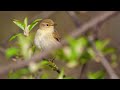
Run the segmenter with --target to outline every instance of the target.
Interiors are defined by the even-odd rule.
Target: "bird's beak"
[[[51,25],[49,26],[56,26],[58,24],[55,23]]]

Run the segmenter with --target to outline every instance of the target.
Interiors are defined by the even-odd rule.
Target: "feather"
[[[53,32],[53,36],[59,43],[61,41],[61,37],[59,35],[57,31],[55,31]]]

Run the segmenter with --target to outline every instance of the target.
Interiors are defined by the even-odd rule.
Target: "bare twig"
[[[82,26],[82,24],[79,19],[75,12],[73,11],[67,11],[68,15],[69,14],[77,28],[81,27],[80,26],[81,24]],[[79,78],[81,79],[87,64],[86,62],[85,64],[81,65],[80,70],[80,71],[79,74],[80,72]]]
[[[56,65],[53,61],[49,60],[48,59],[49,64],[48,62],[50,68],[51,67],[53,70],[54,71],[58,73],[59,75],[61,72],[61,71]],[[66,76],[67,75],[63,75],[64,79]]]
[[[85,69],[87,65],[87,63],[86,63],[81,66],[79,78],[81,79],[84,73]]]
[[[78,17],[74,11],[67,11],[67,12],[70,16],[77,27],[80,27],[81,24]]]
[[[93,41],[94,38],[91,36],[88,38],[91,44],[96,55],[96,57],[98,57],[100,61],[110,76],[111,79],[119,79],[119,78],[115,72],[112,68],[108,61],[104,56],[101,51],[99,51],[96,47],[94,43],[94,39]]]
[[[82,26],[70,34],[71,36],[76,37],[80,36],[83,32],[85,32],[91,28],[95,26],[103,21],[107,20],[111,17],[116,15],[117,13],[118,15],[118,11],[107,11],[103,13],[102,13],[89,21],[86,23],[82,25],[84,26]],[[16,70],[20,68],[22,68],[29,65],[29,63],[35,61],[39,61],[44,57],[45,57],[49,54],[51,50],[47,51],[46,53],[46,51],[41,54],[39,53],[35,55],[30,59],[29,60],[21,61],[14,63],[12,63],[3,67],[1,65],[0,70],[0,75],[7,73],[8,71],[12,69]],[[62,44],[68,43],[64,40],[62,40]],[[59,46],[58,48],[60,48]]]
[[[75,31],[77,32],[75,32],[70,35],[74,37],[79,36],[90,29],[91,28],[92,28],[97,25],[101,23],[102,22],[106,21],[107,20],[113,16],[117,15],[119,12],[120,11],[108,11],[104,12],[90,20],[84,24],[79,28]]]
[[[80,21],[78,19],[77,15],[75,14],[75,12],[72,11],[68,12],[69,15],[71,16],[75,24],[78,27],[80,26]],[[110,67],[109,63],[106,61],[109,66],[109,67],[108,67],[109,69],[107,69],[107,67],[105,67],[105,69],[110,71],[107,71],[111,77],[111,78],[118,78],[118,76],[115,74],[114,70],[112,69],[112,67]],[[103,20],[103,21],[101,21],[101,23],[98,24],[98,23],[95,23],[95,19],[93,20],[94,21],[94,24],[97,24],[93,27],[95,31],[94,32],[95,32],[94,38],[96,38],[97,32],[98,32],[98,30],[101,30],[99,29],[99,26],[101,26],[101,24],[103,24],[104,21],[107,19]],[[105,62],[104,59],[107,59],[102,55],[102,53],[99,53],[99,54],[98,53],[95,53],[98,54],[98,56],[101,56],[99,54],[101,54],[103,57],[101,58],[101,62],[103,66],[106,66],[104,64],[106,64],[106,63],[104,63]],[[84,68],[85,68],[84,65],[81,67],[81,70],[80,70],[80,79],[83,71],[84,71]],[[103,16],[100,17],[100,19],[103,18],[104,16],[107,16],[107,14],[104,14]],[[88,22],[88,27],[91,24]],[[94,42],[91,41],[92,43]],[[112,13],[111,11],[110,13]],[[97,52],[98,52],[98,49]],[[103,61],[103,64],[102,61]],[[95,49],[95,47],[94,48]],[[97,20],[96,21],[97,21]],[[91,22],[92,22],[92,21]],[[93,23],[92,24],[93,24]],[[83,28],[84,28],[84,27]],[[80,32],[80,31],[79,31]],[[110,69],[110,70],[109,70]]]

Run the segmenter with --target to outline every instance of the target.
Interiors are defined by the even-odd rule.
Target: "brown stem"
[[[111,79],[119,79],[119,78],[111,66],[108,61],[104,56],[101,51],[98,50],[95,45],[93,39],[92,35],[91,37],[88,38],[91,44],[96,55],[96,57],[98,57],[100,61],[110,76]]]
[[[90,20],[84,24],[76,30],[72,30],[75,31],[71,33],[70,36],[74,37],[78,37],[79,36],[83,33],[89,30],[89,28],[91,28],[104,21],[108,20],[109,18],[114,16],[118,14],[118,11],[107,11],[103,13],[102,13],[99,15]],[[11,63],[5,66],[0,66],[0,75],[10,72],[8,71],[12,69],[16,70],[24,67],[29,65],[29,63],[35,61],[39,61],[44,57],[45,57],[49,54],[51,50],[47,50],[49,51],[45,51],[41,54],[42,53],[39,53],[35,55],[30,59],[29,60],[21,61],[15,63]],[[62,40],[62,44],[66,44],[67,42],[64,40]],[[55,50],[54,48],[52,51]],[[60,48],[59,46],[58,48]]]

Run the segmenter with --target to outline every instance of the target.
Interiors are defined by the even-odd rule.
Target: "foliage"
[[[14,71],[9,72],[8,77],[10,79],[16,79],[20,78],[24,75],[28,74],[29,72],[30,71],[26,68],[24,68],[19,70],[15,72],[12,72]]]
[[[88,39],[88,37],[83,35],[84,36],[78,37],[80,38],[67,37],[66,40],[68,41],[68,45],[64,46],[63,48],[56,51],[55,52],[56,60],[63,60],[66,64],[67,68],[74,68],[78,66],[83,65],[96,58],[96,54],[93,49]],[[33,30],[33,29],[38,23],[38,22],[43,19],[37,19],[33,21],[29,26],[28,22],[28,18],[26,17],[22,23],[21,21],[14,19],[13,22],[24,32],[22,33],[18,33],[13,35],[9,40],[10,41],[16,39],[16,42],[17,46],[13,46],[7,49],[6,50],[5,54],[8,59],[13,58],[11,57],[22,56],[18,58],[20,58],[24,60],[26,60],[30,59],[33,55],[36,49],[33,43],[34,39],[33,35],[29,33]],[[46,72],[39,75],[38,72],[39,70],[44,69],[48,69],[48,67],[52,69],[49,69],[57,72],[57,76],[56,79],[74,79],[74,78],[70,76],[66,76],[65,70],[65,67],[61,68],[63,69],[58,68],[58,67],[54,61],[46,60],[44,60],[40,62],[34,62],[30,63],[28,68],[23,68],[17,71],[12,72],[14,71],[9,72],[8,78],[16,79],[17,78],[25,78],[32,79],[36,78],[35,75],[39,76],[38,77],[38,78],[45,79],[49,79],[49,73]],[[111,47],[109,47],[110,40],[95,40],[94,42],[97,49],[101,51],[103,55],[110,56],[112,63],[113,66],[117,65],[115,64],[117,57],[115,53],[115,49]],[[105,77],[105,71],[97,70],[99,71],[93,72],[88,72],[87,74],[87,78],[90,79],[104,79]]]
[[[37,19],[33,21],[29,26],[28,23],[28,19],[27,16],[24,20],[24,22],[22,22],[18,20],[14,19],[13,21],[17,26],[23,30],[25,36],[29,36],[30,30],[31,32],[36,25],[37,25],[40,20],[43,20],[41,19]],[[14,35],[10,38],[10,41],[14,39],[22,33],[19,33]]]
[[[6,49],[5,54],[7,58],[11,58],[12,57],[18,55],[19,51],[19,49],[14,47],[13,47]]]
[[[103,71],[98,71],[96,72],[89,72],[87,76],[89,80],[90,79],[104,79],[105,75],[105,72]]]

